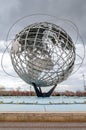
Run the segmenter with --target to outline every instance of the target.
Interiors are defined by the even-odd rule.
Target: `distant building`
[[[85,79],[85,75],[83,73],[82,77],[83,75],[83,79],[84,91],[86,91]]]

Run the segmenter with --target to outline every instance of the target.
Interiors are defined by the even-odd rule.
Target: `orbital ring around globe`
[[[3,70],[7,73],[4,69],[3,64],[3,58],[6,51],[10,52],[9,51],[9,47],[11,44],[11,49],[10,53],[12,64],[14,69],[21,78],[22,79],[29,84],[35,83],[36,85],[40,87],[45,86],[51,86],[59,83],[67,79],[71,74],[73,70],[75,65],[76,65],[75,62],[77,56],[81,59],[81,63],[79,63],[79,67],[78,68],[75,72],[79,69],[83,62],[84,58],[84,55],[83,57],[79,56],[76,52],[75,44],[77,43],[78,39],[78,37],[80,37],[84,47],[84,43],[83,40],[80,35],[77,27],[75,26],[74,30],[76,29],[77,36],[75,42],[73,40],[65,30],[61,27],[56,24],[53,23],[45,20],[46,21],[38,22],[34,23],[29,25],[23,29],[23,30],[16,34],[15,38],[12,41],[8,46],[6,44],[6,48],[3,54],[1,63]],[[6,41],[8,41],[9,34],[13,26],[12,26],[9,31],[7,35]],[[59,19],[61,20],[69,22],[73,24],[74,25],[73,23],[68,20],[68,21],[65,19]],[[52,16],[50,15],[45,15],[48,16]],[[83,50],[85,51],[85,47]],[[22,19],[23,18],[19,19],[22,20]]]
[[[69,22],[69,24],[72,24],[73,28],[74,28],[77,34],[75,43],[77,43],[78,37],[80,37],[80,35],[77,26],[73,22],[67,19],[63,19],[63,18],[58,18],[56,16],[53,16],[48,14],[32,14],[32,15],[27,15],[27,16],[25,16],[17,20],[10,28],[9,30],[6,39],[7,42],[9,40],[9,34],[15,24],[16,24],[25,18],[24,18],[31,17],[36,15],[42,15],[42,16],[44,15],[45,16],[46,15],[46,16],[54,17],[58,21],[58,20],[66,21],[66,22]],[[75,73],[80,67],[82,65],[84,59],[84,56],[79,58],[81,58],[81,62],[77,64],[79,64],[79,66],[78,69],[74,72],[73,73]],[[2,61],[1,62],[3,70],[9,75],[14,77],[16,77],[6,72],[6,70],[4,69],[4,67],[3,67],[3,58],[4,56],[2,56]],[[9,44],[7,48],[7,45],[5,45],[6,46],[6,50],[4,52],[5,53],[8,49],[11,43]],[[84,42],[82,40],[83,46],[84,46]],[[85,49],[83,49],[85,51]],[[75,54],[78,55],[78,54]],[[83,40],[83,39],[82,39]],[[84,53],[85,54],[85,53]],[[4,55],[4,54],[3,54]]]

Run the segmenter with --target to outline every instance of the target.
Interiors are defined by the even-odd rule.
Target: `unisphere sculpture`
[[[74,64],[76,55],[75,51],[75,47],[71,38],[66,32],[65,30],[64,30],[60,27],[54,24],[46,22],[39,22],[41,23],[37,23],[30,25],[17,34],[15,38],[12,42],[11,52],[10,53],[13,66],[18,75],[26,82],[29,84],[32,84],[34,87],[38,97],[45,97],[50,96],[53,91],[58,83],[62,82],[62,81],[66,80],[71,73],[74,67]],[[41,87],[44,87],[51,86],[54,85],[54,87],[50,89],[50,91],[46,93],[42,93]]]

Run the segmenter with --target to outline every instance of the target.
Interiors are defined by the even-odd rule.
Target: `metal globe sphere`
[[[54,24],[46,22],[39,22],[41,23],[36,23],[32,24],[25,28],[15,36],[15,38],[12,42],[11,52],[10,53],[13,66],[18,75],[26,82],[30,84],[34,83],[38,86],[40,87],[45,86],[49,86],[57,84],[65,80],[71,73],[73,69],[76,55],[75,52],[75,47],[71,38],[66,32],[65,30],[64,30],[60,27]]]

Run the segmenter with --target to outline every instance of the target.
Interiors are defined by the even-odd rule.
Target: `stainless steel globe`
[[[76,55],[75,52],[75,47],[71,38],[66,32],[65,30],[64,30],[60,27],[54,24],[46,22],[39,22],[41,23],[36,23],[32,24],[25,28],[15,36],[15,38],[12,42],[11,52],[10,53],[13,66],[18,75],[26,82],[29,84],[35,83],[37,86],[41,87],[54,85],[59,83],[63,81],[68,78],[68,77],[71,73],[73,69]]]

